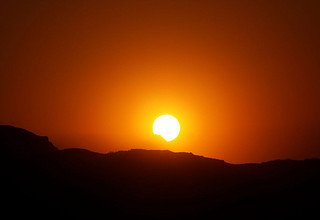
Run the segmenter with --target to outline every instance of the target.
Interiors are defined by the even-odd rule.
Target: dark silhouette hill
[[[320,193],[320,159],[309,159],[300,161],[290,160],[279,160],[255,164],[230,164],[220,160],[207,158],[189,153],[174,153],[169,151],[149,150],[138,149],[104,154],[96,153],[83,149],[71,149],[59,150],[45,137],[36,135],[28,131],[10,126],[0,126],[1,174],[2,215],[7,214],[13,218],[18,216],[47,218],[56,217],[85,218],[146,218],[150,219],[179,218],[228,218],[232,217],[259,218],[275,218],[296,217],[305,218],[312,215],[318,216],[318,201]]]

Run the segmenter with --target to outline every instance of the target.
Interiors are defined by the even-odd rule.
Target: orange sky
[[[254,162],[282,158],[300,159],[320,156],[320,9],[317,1],[166,1],[140,1],[9,1],[1,3],[0,12],[1,41],[0,60],[0,98],[1,102],[0,123],[23,127],[39,134],[49,136],[54,144],[61,147],[85,147],[95,151],[104,152],[134,148],[163,149],[192,152],[196,154],[223,159],[233,163]],[[167,143],[152,134],[152,122],[159,115],[165,113],[173,114],[181,121],[181,134],[177,140]]]

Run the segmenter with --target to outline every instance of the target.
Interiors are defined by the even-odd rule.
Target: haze
[[[0,124],[9,124],[27,129],[39,134],[47,135],[55,145],[62,148],[82,147],[99,152],[105,152],[138,148],[184,151],[237,163],[262,161],[281,158],[301,159],[320,156],[320,21],[320,9],[318,1],[160,1],[3,1],[0,8],[1,45],[0,56],[0,97],[1,103]],[[181,132],[177,140],[167,143],[152,134],[152,124],[155,118],[162,114],[174,114],[181,123]]]

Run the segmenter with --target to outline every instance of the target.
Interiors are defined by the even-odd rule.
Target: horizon
[[[302,159],[320,157],[320,34],[320,4],[314,0],[254,1],[191,0],[109,1],[98,0],[90,3],[83,1],[35,1],[4,1],[0,9],[0,25],[4,31],[0,37],[1,48],[0,53],[0,99],[1,103],[0,124],[7,124],[23,128],[38,134],[48,136],[53,143],[61,148],[82,147],[95,152],[105,152],[138,148],[165,149],[176,152],[189,152],[211,158],[219,158],[232,163],[262,162],[282,158]],[[153,133],[152,126],[156,118],[164,114],[170,114],[178,120],[181,128],[176,139],[168,142]]]
[[[102,154],[106,155],[116,153],[135,151],[142,151],[163,152],[168,152],[176,154],[180,154],[181,153],[186,154],[190,154],[193,156],[199,157],[216,160],[222,161],[226,163],[235,165],[248,164],[259,164],[268,162],[279,161],[286,161],[290,160],[295,161],[318,160],[320,160],[320,157],[313,157],[296,159],[290,158],[274,158],[270,160],[260,161],[256,161],[237,163],[230,161],[225,160],[224,158],[220,158],[210,157],[204,155],[196,154],[190,151],[191,152],[185,151],[176,151],[168,149],[160,149],[148,148],[147,146],[140,148],[131,148],[123,149],[117,148],[117,149],[113,151],[101,152],[96,151],[84,146],[77,146],[61,148],[61,147],[56,145],[48,136],[44,135],[40,135],[24,128],[16,127],[12,125],[0,125],[0,127],[10,127],[16,129],[23,130],[31,133],[34,135],[41,137],[47,137],[49,142],[53,144],[53,146],[60,150],[76,149],[83,150],[94,153],[98,154]]]

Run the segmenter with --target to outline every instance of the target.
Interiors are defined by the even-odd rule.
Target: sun
[[[180,129],[180,125],[178,120],[173,116],[168,114],[164,114],[156,118],[156,119],[153,124],[153,132],[155,135],[159,135],[163,138],[168,142],[172,141],[173,140],[179,135]]]

